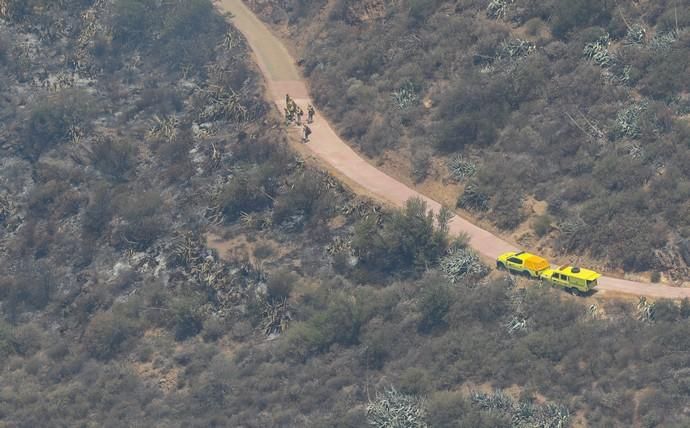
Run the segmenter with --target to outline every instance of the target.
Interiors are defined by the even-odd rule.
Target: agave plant
[[[639,320],[645,322],[650,322],[654,321],[655,317],[655,307],[654,303],[650,303],[643,295],[639,299],[637,307],[637,315]]]
[[[536,48],[533,42],[520,39],[507,39],[502,42],[499,48],[498,53],[498,58],[514,59],[526,56],[533,52]]]
[[[501,411],[512,412],[515,404],[512,398],[501,390],[499,390],[491,394],[479,392],[473,392],[470,396],[472,402],[482,409],[499,410]]]
[[[457,155],[450,159],[447,163],[448,168],[453,179],[460,181],[473,177],[477,171],[477,167],[475,162],[466,159],[461,155]]]
[[[0,17],[5,18],[9,18],[11,14],[10,4],[10,0],[0,0]]]
[[[418,96],[415,88],[411,81],[407,83],[397,90],[392,92],[391,96],[395,104],[400,110],[404,110],[412,106],[418,102]]]
[[[177,134],[177,129],[179,125],[179,120],[174,115],[166,116],[162,118],[157,115],[153,117],[154,123],[150,128],[147,135],[150,139],[155,139],[160,138],[169,142],[174,140]]]
[[[528,322],[525,318],[517,316],[512,316],[505,326],[509,334],[512,334],[521,331],[527,330]]]
[[[367,418],[369,425],[379,428],[427,428],[425,420],[426,414],[423,401],[416,396],[404,394],[399,392],[392,387],[381,393],[377,392],[375,400],[368,403],[366,408],[367,414]]]
[[[245,122],[248,118],[248,109],[242,104],[242,95],[236,91],[218,86],[214,86],[204,92],[204,96],[206,103],[205,107],[199,114],[199,122],[210,122],[220,119],[225,119],[237,122]]]
[[[539,405],[529,401],[519,401],[517,402],[504,392],[499,390],[491,394],[476,392],[471,393],[470,397],[474,405],[487,412],[508,416],[511,420],[511,426],[519,428],[531,428],[535,427],[544,428],[564,428],[569,426],[570,417],[570,413],[567,407],[553,403],[547,403]]]
[[[608,77],[610,81],[617,84],[626,85],[630,82],[631,76],[632,66],[622,64],[614,58],[614,62],[608,71]]]
[[[173,255],[182,265],[187,267],[195,264],[198,260],[200,258],[198,248],[199,250],[199,242],[190,231],[182,234],[175,239],[172,248]]]
[[[633,159],[637,160],[643,158],[645,153],[643,147],[638,143],[632,143],[625,147],[628,151],[628,156]]]
[[[238,38],[236,34],[232,31],[228,31],[225,35],[222,42],[222,46],[226,49],[228,50],[232,50],[233,48],[239,44]]]
[[[631,104],[626,108],[618,112],[613,132],[616,137],[623,138],[621,137],[636,138],[639,136],[640,130],[639,121],[642,115],[647,109],[647,103],[645,100],[640,102]]]
[[[8,195],[4,194],[0,194],[0,223],[4,222],[8,218],[12,215],[14,211],[14,207],[11,200],[9,199]]]
[[[440,269],[449,280],[454,283],[465,277],[482,277],[488,274],[488,267],[482,263],[478,255],[469,249],[456,249],[450,251],[447,255],[442,258],[440,262]]]
[[[583,51],[584,56],[598,65],[605,68],[613,64],[613,56],[609,53],[608,48],[610,42],[608,33],[594,42],[586,45]]]
[[[492,0],[487,7],[487,13],[486,11],[488,17],[494,19],[504,19],[507,11],[507,7],[515,1],[513,0]]]
[[[282,300],[275,302],[264,301],[264,307],[262,312],[263,320],[263,330],[265,335],[268,336],[275,334],[279,334],[287,330],[292,317],[289,304],[287,299],[282,299]]]
[[[458,201],[458,206],[466,209],[478,211],[486,211],[489,207],[489,198],[486,194],[482,193],[476,185],[470,182],[465,188],[463,193]]]
[[[347,240],[342,237],[338,236],[333,239],[333,241],[327,245],[326,250],[328,254],[332,256],[336,254],[342,253],[351,254],[352,252],[351,240]]]
[[[667,32],[663,33],[658,33],[653,36],[649,43],[649,47],[654,50],[661,50],[659,51],[668,50],[671,46],[671,45],[677,41],[677,36],[675,32]]]
[[[625,44],[632,45],[637,45],[644,44],[646,36],[646,31],[645,27],[639,24],[634,24],[629,27],[624,40]]]

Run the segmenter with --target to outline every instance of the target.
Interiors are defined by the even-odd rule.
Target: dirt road
[[[313,133],[307,146],[311,152],[338,172],[340,177],[357,190],[363,190],[368,194],[397,206],[402,206],[410,197],[421,197],[435,212],[440,209],[441,205],[382,172],[355,153],[334,131],[324,117],[317,113],[312,128]],[[257,62],[265,78],[269,94],[281,112],[285,106],[285,94],[289,93],[303,109],[311,102],[306,85],[295,65],[294,61],[281,41],[272,34],[269,30],[240,0],[220,0],[216,2],[222,11],[229,12],[233,15],[232,22],[246,37],[254,53]],[[517,250],[514,245],[456,215],[450,222],[451,233],[457,234],[463,232],[470,236],[470,245],[482,255],[490,259],[494,259],[503,252]],[[690,289],[637,282],[610,277],[601,277],[597,290],[664,298],[679,298],[690,297]]]

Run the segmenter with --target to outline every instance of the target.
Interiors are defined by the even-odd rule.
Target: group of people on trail
[[[306,143],[309,141],[309,137],[312,132],[308,125],[312,123],[315,115],[315,108],[309,103],[307,110],[307,123],[303,124],[302,120],[304,112],[290,96],[289,94],[286,94],[286,100],[285,115],[286,125],[289,125],[294,122],[298,126],[302,126],[302,142]]]

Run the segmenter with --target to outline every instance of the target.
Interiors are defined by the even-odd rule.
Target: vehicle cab
[[[533,278],[538,278],[542,272],[550,267],[549,262],[544,258],[522,251],[520,252],[511,252],[505,253],[499,256],[496,263],[498,269],[506,269],[514,273]]]

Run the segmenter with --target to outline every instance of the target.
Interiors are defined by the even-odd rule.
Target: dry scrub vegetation
[[[679,283],[690,278],[690,96],[690,4],[687,0],[646,2],[582,0],[462,0],[406,0],[256,1],[250,2],[263,17],[289,32],[299,47],[304,73],[309,79],[316,102],[338,126],[340,133],[358,146],[362,152],[385,163],[391,152],[404,153],[412,181],[437,180],[459,181],[464,188],[457,195],[458,207],[508,233],[530,231],[532,246],[551,249],[556,256],[580,255],[600,260],[605,267],[629,272],[662,271]],[[546,215],[531,212],[529,201],[534,199],[548,203]],[[448,171],[431,167],[448,163]]]
[[[99,0],[0,0],[0,117],[0,425],[14,427],[59,426],[310,426],[521,426],[682,426],[688,424],[690,303],[640,301],[638,307],[617,300],[598,308],[546,288],[522,288],[510,278],[491,274],[461,239],[447,236],[447,210],[434,217],[418,199],[392,212],[353,195],[327,174],[305,164],[289,149],[284,132],[264,101],[242,37],[219,17],[209,1]],[[462,175],[471,175],[471,169],[461,165]]]

